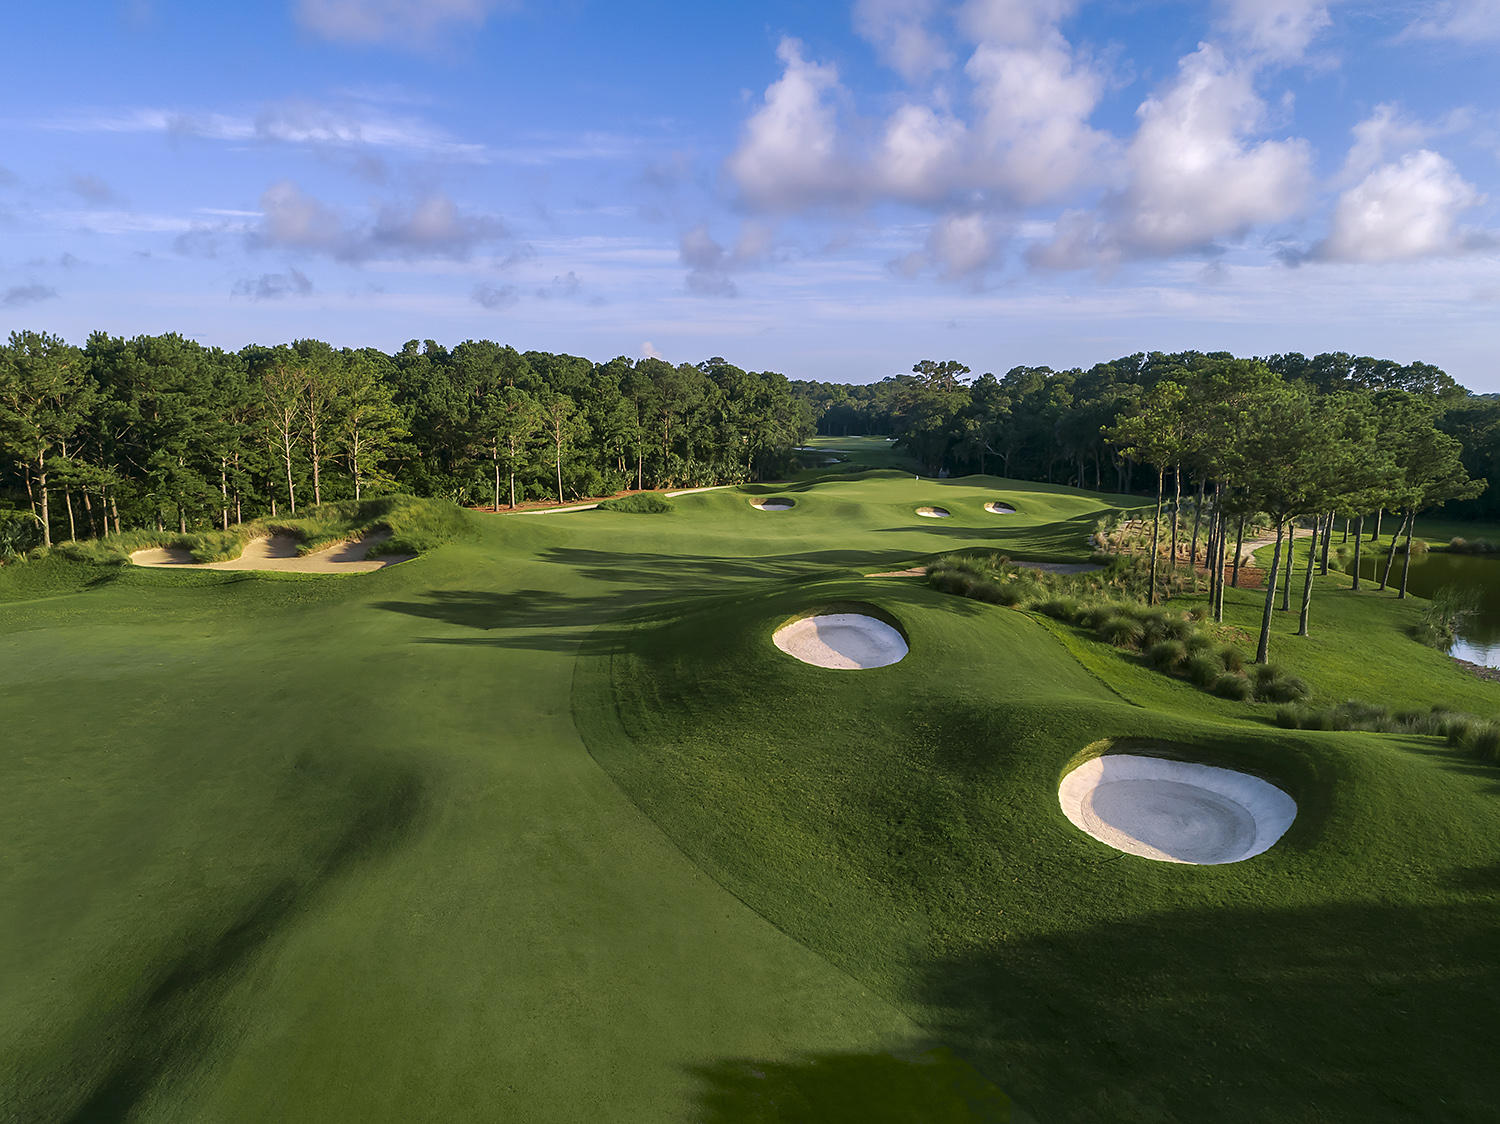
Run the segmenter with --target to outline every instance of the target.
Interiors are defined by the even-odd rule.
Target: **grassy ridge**
[[[1043,1119],[1366,1120],[1418,1110],[1440,1096],[1452,1118],[1484,1119],[1493,1088],[1482,1045],[1500,1026],[1500,976],[1471,955],[1500,934],[1496,894],[1483,873],[1496,860],[1500,805],[1447,751],[1424,739],[1282,733],[1254,723],[1180,716],[1128,706],[1023,614],[945,597],[921,587],[835,582],[698,607],[614,635],[577,675],[578,711],[594,755],[693,858],[759,910],[933,1027]],[[1188,869],[1120,857],[1072,829],[1056,805],[1058,777],[1101,739],[1156,746],[1268,776],[1299,800],[1299,818],[1279,846],[1248,864]],[[879,671],[846,674],[804,667],[768,644],[769,629],[795,606],[862,597],[902,618],[912,639],[909,658]],[[1432,966],[1458,956],[1463,984],[1434,989]],[[1400,1010],[1400,1037],[1372,1041],[1369,1028],[1389,1025]]]

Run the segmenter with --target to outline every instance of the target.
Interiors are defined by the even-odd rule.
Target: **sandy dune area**
[[[298,555],[296,540],[288,535],[265,536],[250,541],[241,556],[235,559],[205,564],[194,562],[189,552],[180,548],[160,547],[133,552],[131,562],[138,566],[233,571],[261,570],[306,573],[352,573],[367,572],[410,560],[414,555],[383,555],[373,559],[367,557],[369,549],[391,538],[388,531],[376,531],[358,540],[346,541],[307,555]]]

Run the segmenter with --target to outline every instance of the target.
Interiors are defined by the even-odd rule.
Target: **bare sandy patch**
[[[1133,754],[1105,754],[1073,769],[1059,785],[1059,804],[1070,821],[1088,835],[1126,853],[1160,861],[1197,865],[1218,865],[1242,861],[1266,851],[1278,841],[1296,818],[1297,804],[1287,793],[1258,777],[1219,767]]]
[[[896,628],[876,618],[856,613],[831,613],[802,618],[784,625],[773,634],[773,641],[778,648],[802,662],[825,668],[847,670],[878,668],[899,662],[909,651],[906,640]]]
[[[1005,515],[1015,514],[1017,510],[1013,505],[999,501],[991,501],[984,504],[984,509],[991,514]]]
[[[288,535],[265,536],[251,540],[239,558],[212,563],[195,563],[188,552],[179,548],[155,548],[134,552],[131,556],[132,563],[138,566],[229,571],[266,571],[331,574],[368,572],[410,560],[415,555],[383,555],[373,559],[368,557],[369,550],[392,537],[388,531],[376,531],[359,539],[346,541],[306,555],[298,555],[296,539]]]
[[[758,510],[773,512],[782,512],[790,510],[795,506],[795,501],[787,497],[770,497],[768,498],[754,498],[749,500],[750,506]]]
[[[944,508],[933,506],[924,506],[916,509],[916,514],[921,517],[928,518],[951,518],[951,512]]]

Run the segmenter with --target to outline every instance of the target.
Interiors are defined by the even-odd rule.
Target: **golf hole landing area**
[[[1080,765],[1065,776],[1059,788],[1059,803],[1069,820],[1088,835],[1123,852],[1155,860],[1197,865],[1217,865],[1243,861],[1267,850],[1278,841],[1296,818],[1296,801],[1268,781],[1236,771],[1206,765],[1131,754],[1107,754]]]
[[[843,670],[861,670],[887,666],[903,660],[909,649],[903,634],[891,625],[872,616],[856,612],[831,612],[799,618],[784,625],[774,632],[773,641],[778,648],[802,662],[824,668]]]
[[[926,518],[950,518],[951,514],[947,509],[935,506],[923,506],[916,509],[916,515]]]

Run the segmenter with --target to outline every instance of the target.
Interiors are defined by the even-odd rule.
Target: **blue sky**
[[[6,6],[8,56],[0,103],[0,328],[52,330],[80,343],[92,329],[127,335],[174,330],[223,347],[304,337],[394,349],[409,338],[492,338],[523,348],[694,361],[713,355],[795,377],[871,381],[933,356],[1001,372],[1016,364],[1083,365],[1139,350],[1346,351],[1438,363],[1477,391],[1500,389],[1500,0],[1227,0],[1185,4],[1160,0],[863,0],[850,4],[537,3],[529,0],[279,0],[220,6],[165,0],[21,2]]]

